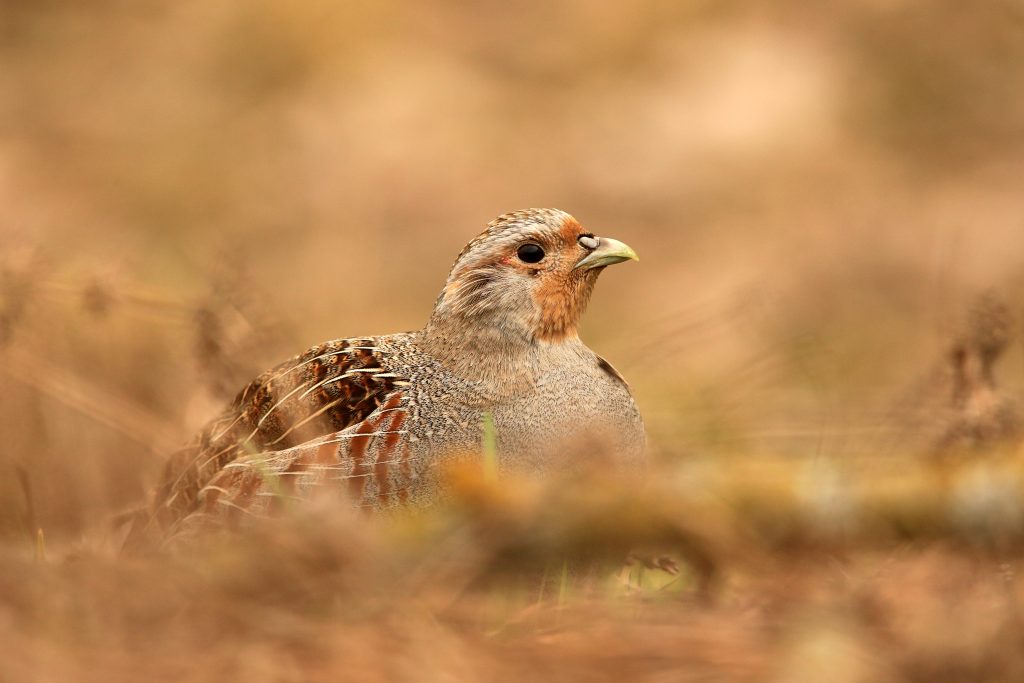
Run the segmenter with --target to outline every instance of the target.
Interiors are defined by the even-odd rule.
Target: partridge
[[[379,509],[402,504],[425,507],[443,495],[437,465],[456,457],[479,457],[485,421],[493,425],[499,469],[542,476],[574,465],[594,451],[578,444],[599,444],[621,467],[642,467],[645,436],[641,417],[622,375],[581,341],[576,328],[598,277],[606,266],[638,258],[627,244],[587,232],[571,215],[557,209],[528,209],[496,217],[458,256],[424,329],[415,332],[334,340],[317,345],[256,378],[238,394],[230,406],[169,460],[155,494],[150,520],[169,533],[196,519],[235,520],[268,514],[290,499],[302,498],[314,487],[335,486],[357,506]]]

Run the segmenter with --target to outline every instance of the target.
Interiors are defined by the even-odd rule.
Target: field
[[[48,0],[0,8],[0,681],[218,680],[495,681],[1024,681],[1024,458],[1019,400],[1024,390],[1024,87],[1024,6],[1011,0],[800,3],[683,2],[513,4],[301,2],[80,3]],[[496,214],[532,205],[565,208],[594,232],[627,241],[642,259],[603,273],[583,325],[582,337],[628,378],[646,422],[650,448],[648,483],[640,490],[607,471],[543,482],[492,479],[473,466],[450,470],[453,501],[426,514],[368,517],[330,500],[314,500],[263,526],[163,555],[121,556],[119,516],[143,504],[164,460],[258,372],[324,339],[416,329],[423,324],[455,254]]]

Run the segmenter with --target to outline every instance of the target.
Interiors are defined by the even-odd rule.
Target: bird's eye
[[[539,245],[532,243],[521,245],[517,251],[517,255],[520,260],[526,263],[538,263],[544,258],[545,254],[544,249]]]
[[[592,234],[586,234],[578,236],[578,241],[580,245],[588,249],[596,249],[599,245],[599,240]]]

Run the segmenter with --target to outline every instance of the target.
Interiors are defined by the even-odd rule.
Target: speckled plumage
[[[614,240],[595,238],[566,213],[553,209],[534,209],[502,215],[466,246],[456,261],[425,328],[417,332],[331,341],[314,347],[257,378],[238,394],[234,402],[168,463],[154,498],[152,518],[169,534],[199,522],[241,519],[271,513],[286,500],[304,497],[313,486],[334,485],[351,497],[353,504],[377,509],[401,504],[428,505],[442,494],[435,474],[439,462],[479,454],[484,414],[492,414],[497,434],[500,467],[541,475],[571,466],[588,452],[578,446],[598,442],[621,463],[633,468],[642,464],[644,443],[643,423],[625,382],[610,365],[583,344],[575,329],[599,273],[609,264],[635,257],[631,249]],[[525,263],[516,252],[525,243],[540,245],[545,255],[540,263]]]

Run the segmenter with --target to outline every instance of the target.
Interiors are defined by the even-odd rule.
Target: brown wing
[[[601,356],[594,354],[596,355],[597,363],[600,369],[614,379],[629,389],[629,385],[623,376],[614,366]]]
[[[225,465],[246,453],[281,451],[364,421],[404,379],[388,371],[381,364],[381,354],[373,338],[331,341],[315,347],[263,374],[242,390],[227,410],[205,428],[189,446],[174,454],[164,469],[154,502],[154,513],[163,527],[195,509],[199,492]]]

